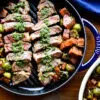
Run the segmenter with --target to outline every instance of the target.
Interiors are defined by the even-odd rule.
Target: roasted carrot
[[[60,9],[59,13],[63,16],[66,14],[70,15],[69,11],[65,8],[61,8],[63,9]]]

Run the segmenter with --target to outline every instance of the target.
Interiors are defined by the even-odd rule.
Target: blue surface
[[[79,4],[80,6],[86,10],[90,11],[98,15],[100,15],[100,0],[72,0],[72,3],[73,1],[75,6],[75,3]],[[69,1],[70,1],[71,0],[69,0]]]

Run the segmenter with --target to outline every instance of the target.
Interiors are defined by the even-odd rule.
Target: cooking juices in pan
[[[84,99],[82,100],[100,100],[100,66],[99,64],[92,74],[88,81],[84,94]]]
[[[21,0],[17,3],[11,2],[10,1],[7,7],[5,7],[8,12],[8,13],[5,17],[1,19],[0,30],[1,34],[0,36],[1,40],[0,45],[0,57],[1,55],[0,64],[0,71],[1,81],[3,81],[7,83],[7,84],[12,83],[12,85],[20,85],[37,86],[33,84],[35,83],[38,86],[44,85],[45,86],[49,84],[58,82],[59,81],[68,79],[75,70],[77,67],[83,54],[84,44],[84,37],[82,37],[81,25],[80,24],[77,20],[77,18],[65,7],[59,8],[59,6],[54,4],[51,1],[47,0],[40,0],[36,8],[27,2],[27,0]],[[38,9],[37,10],[34,14],[34,10]],[[37,13],[37,17],[36,15],[35,13]],[[34,23],[34,19],[36,19],[35,21]],[[3,51],[4,48],[4,53]]]

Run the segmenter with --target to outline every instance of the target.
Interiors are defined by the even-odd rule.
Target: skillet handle
[[[94,52],[94,53],[90,59],[89,61],[88,61],[84,64],[82,64],[79,70],[80,71],[84,70],[88,68],[97,60],[98,56],[100,56],[100,34],[99,33],[93,24],[87,20],[83,18],[82,19],[82,20],[85,26],[86,26],[90,29],[93,34],[95,41],[95,47],[96,45]],[[91,44],[90,44],[91,46],[93,45]]]

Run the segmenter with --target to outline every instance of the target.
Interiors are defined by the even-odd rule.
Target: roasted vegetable
[[[67,14],[68,15],[70,15],[69,11],[65,8],[61,8],[63,9],[60,9],[59,13],[63,16]]]
[[[76,23],[73,27],[73,29],[77,30],[78,32],[81,31],[82,28],[80,24]]]
[[[5,75],[3,76],[9,79],[11,78],[11,74],[12,73],[6,72],[2,75]]]
[[[0,33],[4,32],[4,28],[2,24],[0,24]]]
[[[6,62],[2,64],[2,68],[7,71],[9,71],[11,68],[11,66],[9,62]]]

